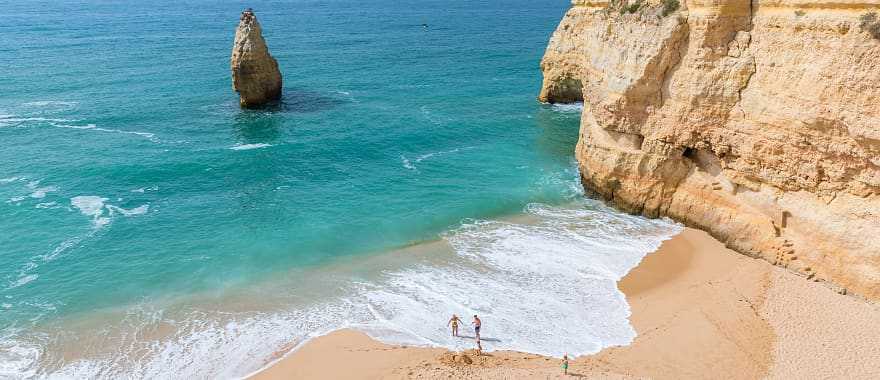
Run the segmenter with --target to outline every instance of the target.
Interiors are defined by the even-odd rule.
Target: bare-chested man
[[[472,323],[474,325],[475,337],[478,342],[480,341],[480,337],[481,321],[477,315],[472,316],[474,319]]]

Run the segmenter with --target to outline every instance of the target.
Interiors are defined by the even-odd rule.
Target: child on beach
[[[452,336],[457,337],[458,335],[458,324],[462,322],[459,317],[455,314],[453,314],[451,319],[448,321],[447,326],[451,326],[452,332]]]
[[[567,355],[566,353],[563,357],[562,362],[562,368],[565,376],[566,374],[567,376],[568,365],[569,367],[569,360]]]

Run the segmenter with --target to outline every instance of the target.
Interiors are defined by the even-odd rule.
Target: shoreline
[[[594,355],[586,355],[573,359],[569,370],[571,375],[617,378],[649,377],[656,378],[708,378],[722,376],[729,378],[769,378],[790,376],[865,377],[880,376],[880,361],[870,361],[872,357],[880,358],[880,332],[863,328],[880,319],[880,307],[851,297],[841,296],[822,284],[810,282],[788,271],[731,251],[704,232],[688,228],[664,242],[656,252],[649,254],[617,284],[631,306],[630,322],[638,335],[630,345],[607,348]],[[561,377],[560,359],[513,351],[495,351],[477,355],[474,351],[454,352],[441,348],[396,346],[381,343],[358,331],[342,329],[301,342],[245,378],[260,380],[325,378],[348,379],[396,378],[484,378]],[[829,359],[841,365],[825,369]],[[820,344],[801,344],[824,339]]]

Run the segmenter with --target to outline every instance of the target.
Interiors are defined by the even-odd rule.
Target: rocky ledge
[[[833,282],[840,292],[853,292],[874,300],[880,299],[880,19],[880,0],[811,1],[807,0],[677,0],[615,2],[575,0],[552,37],[541,65],[545,78],[539,99],[548,102],[585,102],[576,154],[584,186],[624,210],[652,217],[666,216],[707,231],[733,249],[789,268],[813,280]]]
[[[257,107],[275,101],[281,97],[282,79],[277,62],[270,54],[267,46],[262,36],[260,25],[252,11],[248,9],[242,13],[236,32],[231,58],[231,64],[233,88],[240,96],[240,105],[246,108]]]

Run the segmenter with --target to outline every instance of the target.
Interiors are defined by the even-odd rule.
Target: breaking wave
[[[171,374],[184,378],[237,377],[254,371],[313,337],[341,328],[355,328],[387,343],[440,347],[458,350],[472,348],[471,332],[463,331],[464,338],[450,338],[445,322],[453,312],[461,316],[479,314],[484,322],[482,334],[485,350],[515,350],[553,356],[593,354],[606,347],[629,344],[636,335],[628,320],[630,309],[616,283],[648,253],[658,248],[662,241],[680,231],[680,227],[665,220],[650,220],[617,212],[587,198],[562,206],[530,203],[519,216],[501,220],[472,220],[444,234],[439,242],[425,244],[446,246],[445,253],[433,253],[415,262],[381,267],[370,279],[351,282],[351,277],[327,275],[322,277],[340,279],[334,284],[313,285],[338,290],[332,297],[319,297],[283,310],[267,312],[220,312],[190,311],[178,315],[158,309],[146,313],[141,305],[128,312],[121,335],[100,337],[91,344],[102,353],[60,363],[43,349],[37,360],[17,373],[33,370],[52,378],[116,378],[120,377],[163,378]],[[103,204],[103,197],[80,198],[75,206],[92,218],[100,218],[102,209],[117,210]],[[173,326],[173,334],[153,339],[143,338],[165,326]],[[33,358],[34,351],[22,352],[22,358]],[[417,245],[406,249],[422,249]]]
[[[240,144],[230,147],[229,149],[238,151],[245,150],[259,149],[273,146],[271,144],[261,143],[256,143],[254,144]]]

